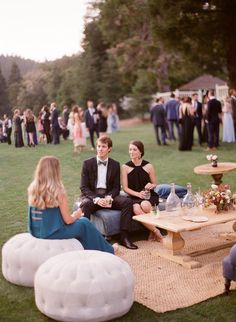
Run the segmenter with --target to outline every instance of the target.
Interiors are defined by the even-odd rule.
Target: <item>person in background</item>
[[[86,138],[84,135],[81,123],[81,111],[79,111],[79,107],[76,105],[72,107],[73,115],[74,131],[73,135],[74,153],[77,154],[81,153],[82,152],[84,147],[86,144]]]
[[[222,108],[223,116],[223,131],[222,142],[226,142],[228,143],[235,142],[235,138],[234,125],[232,114],[232,99],[231,97],[227,97],[224,101],[223,110]]]
[[[59,160],[53,156],[44,156],[39,161],[36,168],[33,181],[31,183],[28,188],[28,230],[35,238],[50,239],[64,239],[75,238],[79,240],[85,249],[98,250],[114,254],[115,247],[117,250],[117,244],[113,247],[107,242],[95,227],[87,218],[83,217],[81,209],[75,211],[71,214],[68,203],[68,197],[61,179],[61,174]]]
[[[193,140],[194,119],[194,114],[195,110],[191,103],[191,98],[189,97],[184,97],[181,104],[180,103],[179,113],[180,133],[179,146],[179,150],[182,151],[188,151],[192,150]]]
[[[94,107],[94,104],[92,100],[88,100],[87,103],[87,108],[85,112],[85,120],[86,128],[87,128],[89,132],[91,145],[93,147],[90,149],[95,150],[94,137],[95,132],[97,136],[97,138],[99,137],[98,126],[98,115],[97,111]]]
[[[51,119],[52,137],[52,143],[55,144],[60,144],[60,127],[58,121],[58,112],[57,107],[55,102],[52,103],[50,108],[51,112]]]
[[[166,140],[166,133],[165,126],[166,118],[166,114],[164,106],[164,101],[162,97],[158,97],[156,100],[156,105],[151,108],[151,113],[150,117],[151,121],[153,124],[155,132],[156,137],[156,141],[158,145],[164,144],[162,145],[167,145]],[[159,132],[161,129],[161,139],[160,141]]]
[[[58,117],[58,121],[60,128],[60,133],[62,136],[64,140],[68,140],[67,139],[69,135],[69,131],[64,123],[63,119],[60,115],[60,117]]]
[[[37,122],[37,126],[39,134],[39,143],[44,143],[45,140],[45,136],[43,124],[43,118],[42,120],[43,114],[43,113],[42,109],[39,113]]]
[[[63,123],[67,128],[69,117],[69,108],[66,104],[63,109],[62,116]]]
[[[202,105],[198,100],[198,95],[199,94],[195,93],[193,94],[192,95],[192,106],[194,110],[193,119],[194,123],[192,124],[197,128],[198,138],[198,142],[201,147],[202,143],[202,120],[203,116],[202,109]]]
[[[177,100],[174,93],[171,93],[170,99],[165,105],[166,114],[169,127],[170,139],[171,140],[176,140],[176,136],[174,132],[174,125],[177,129],[178,139],[180,135],[179,122],[179,109],[180,103],[178,99]]]
[[[221,116],[222,111],[222,107],[220,101],[217,100],[214,95],[214,90],[209,90],[208,94],[209,100],[207,104],[207,109],[206,118],[208,133],[208,149],[206,150],[215,150],[218,148],[219,144],[219,131]]]
[[[128,194],[131,199],[133,203],[133,211],[135,215],[140,215],[150,213],[153,206],[157,206],[159,202],[159,196],[154,190],[157,184],[155,172],[153,165],[147,161],[143,160],[142,158],[144,154],[144,144],[140,141],[134,140],[129,143],[129,150],[130,160],[126,164],[122,165],[122,186],[124,191]],[[149,229],[150,231],[149,239],[152,240],[162,241],[163,237],[158,229],[154,225],[145,224],[145,227]]]
[[[107,130],[107,123],[108,111],[105,103],[100,103],[99,105],[98,103],[97,110],[99,116],[98,123],[98,125],[99,137],[106,134]]]
[[[3,124],[4,130],[6,134],[7,140],[8,145],[11,145],[11,141],[12,127],[12,122],[10,118],[9,118],[7,114],[4,114],[3,119]]]
[[[81,175],[80,187],[82,199],[81,207],[84,213],[84,216],[88,218],[99,209],[112,209],[121,210],[120,229],[120,239],[119,243],[129,249],[137,249],[138,247],[129,240],[129,230],[131,225],[133,213],[132,208],[132,200],[123,196],[120,196],[120,164],[108,156],[112,148],[112,140],[106,136],[100,136],[96,143],[97,156],[84,161],[82,168]]]
[[[35,121],[35,117],[32,111],[33,110],[27,109],[25,112],[24,117],[25,127],[27,135],[28,141],[28,146],[31,147],[35,147],[34,134],[36,131]]]
[[[23,117],[21,117],[19,108],[14,110],[13,120],[14,128],[14,132],[15,146],[16,148],[23,147],[24,145],[22,133],[22,129]]]
[[[117,111],[117,107],[115,103],[114,103],[107,105],[108,112],[107,123],[108,127],[107,129],[107,133],[113,133],[118,131],[119,129],[119,117]]]
[[[51,115],[49,109],[50,108],[46,105],[44,105],[42,109],[43,113],[42,117],[42,121],[45,135],[46,135],[47,144],[50,144],[52,140],[51,137],[51,120],[50,122]]]

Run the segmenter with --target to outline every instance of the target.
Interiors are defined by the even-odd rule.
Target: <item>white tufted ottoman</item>
[[[6,280],[15,284],[20,285],[26,286],[33,287],[34,283],[34,276],[36,271],[41,264],[48,259],[53,256],[66,252],[74,250],[83,250],[83,247],[80,242],[76,239],[51,240],[47,239],[39,239],[34,237],[29,233],[22,233],[14,236],[7,241],[4,245],[2,249],[2,273]]]
[[[48,260],[40,266],[35,276],[35,299],[38,309],[47,316],[56,320],[70,322],[106,321],[126,314],[132,306],[134,299],[134,281],[133,274],[128,264],[120,258],[114,255],[104,252],[89,250],[81,252],[74,251],[58,255]]]

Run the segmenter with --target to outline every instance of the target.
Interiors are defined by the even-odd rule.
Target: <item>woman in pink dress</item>
[[[86,144],[86,138],[84,135],[81,123],[81,117],[79,111],[79,107],[76,105],[72,108],[73,114],[74,125],[73,134],[74,152],[75,154],[79,154],[83,149]]]

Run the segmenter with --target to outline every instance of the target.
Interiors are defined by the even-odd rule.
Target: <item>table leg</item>
[[[212,176],[214,180],[213,184],[214,183],[216,185],[220,185],[222,182],[222,180],[221,180],[223,176],[223,174],[212,174]]]
[[[201,264],[199,262],[195,261],[189,256],[183,255],[181,253],[181,249],[185,246],[185,242],[180,233],[177,233],[169,231],[168,232],[167,236],[163,239],[163,249],[158,249],[153,252],[153,254],[172,261],[185,267],[190,269],[194,268],[201,267]]]
[[[224,239],[225,240],[234,241],[235,243],[236,239],[236,222],[234,222],[232,227],[234,231],[235,232],[222,233],[220,234],[220,238]]]
[[[185,242],[180,233],[177,233],[169,231],[168,232],[167,236],[163,239],[163,245],[164,245],[166,249],[170,250],[173,255],[178,254],[180,250],[184,247],[185,243]]]

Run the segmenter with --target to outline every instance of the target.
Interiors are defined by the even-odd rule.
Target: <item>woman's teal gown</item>
[[[71,224],[66,224],[63,220],[60,209],[58,208],[49,208],[42,210],[35,207],[28,206],[28,230],[33,236],[37,238],[48,239],[64,239],[75,238],[79,240],[85,249],[90,250],[98,250],[111,253],[114,253],[114,249],[104,238],[91,222],[87,218],[83,217],[77,220]]]

